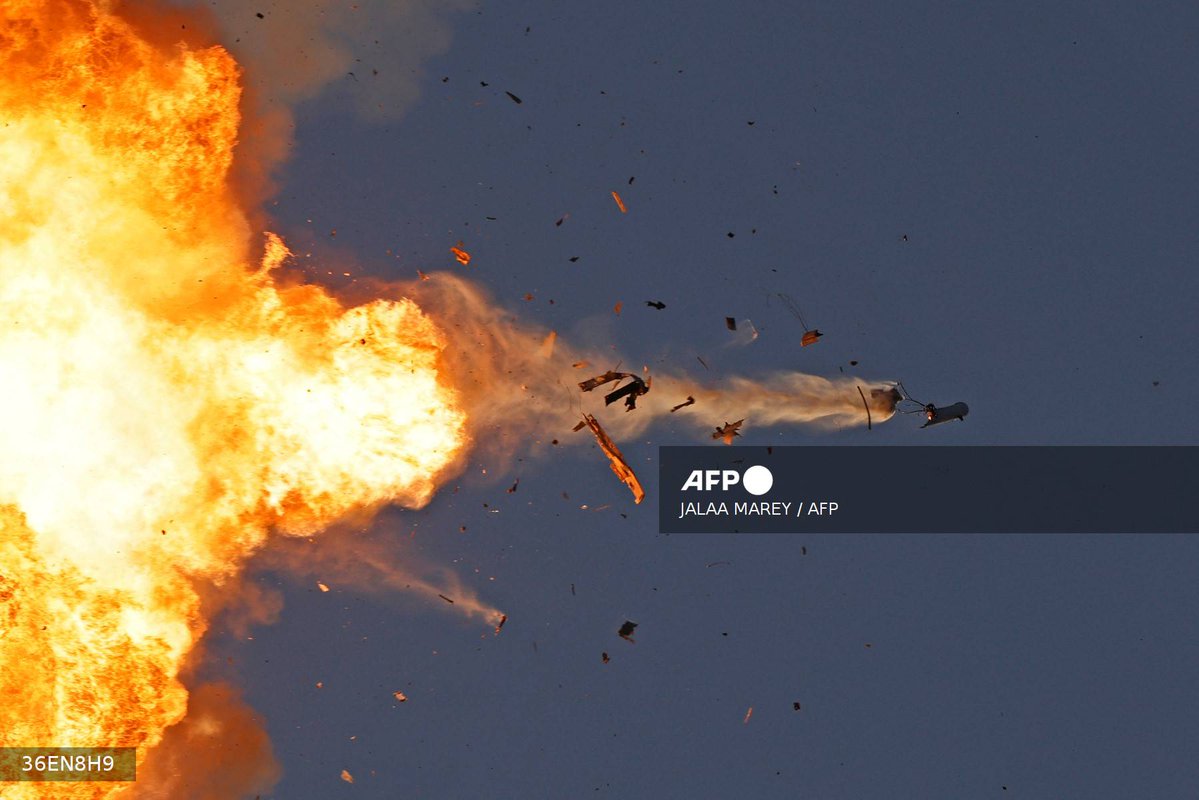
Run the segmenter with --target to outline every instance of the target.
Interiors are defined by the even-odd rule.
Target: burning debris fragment
[[[782,293],[776,293],[776,296],[783,301],[783,302],[800,323],[805,332],[801,339],[801,346],[806,347],[816,343],[824,334],[817,329],[810,328],[802,312],[794,301],[789,295]]]
[[[624,202],[620,196],[616,191],[612,191],[611,194],[618,208],[622,214],[627,213],[627,208]]]
[[[638,479],[615,444],[592,415],[583,414],[583,424],[590,428],[602,450],[609,458],[611,469],[629,488],[633,495],[635,503],[640,504],[645,496],[645,492]],[[577,430],[582,426],[575,426]]]
[[[713,440],[723,440],[726,445],[732,445],[734,437],[740,436],[739,430],[744,422],[744,418],[732,423],[725,422],[724,427],[717,426],[712,435]]]
[[[402,703],[406,702],[408,699],[406,695],[401,691],[397,691],[393,693],[394,699],[399,702]]]
[[[621,626],[618,632],[619,636],[630,642],[635,642],[631,635],[638,626],[638,623],[626,620]]]
[[[497,623],[494,630],[495,634],[498,635],[501,630],[509,617],[505,614],[501,614]]]
[[[694,397],[689,395],[686,400],[671,408],[669,412],[673,413],[685,407],[692,405],[696,402]]]
[[[605,405],[610,405],[620,398],[625,397],[626,411],[636,409],[636,398],[648,393],[651,384],[633,373],[621,372],[610,370],[602,375],[593,377],[578,384],[580,389],[585,392],[589,392],[599,386],[614,381],[622,381],[629,378],[631,382],[605,395]]]
[[[457,246],[451,247],[450,251],[461,265],[465,266],[469,265],[472,256],[462,248],[463,242],[460,241]]]

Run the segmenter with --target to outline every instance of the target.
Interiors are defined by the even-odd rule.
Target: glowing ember
[[[404,300],[346,308],[317,287],[276,285],[271,272],[289,256],[282,240],[268,235],[261,259],[252,257],[253,234],[228,185],[239,121],[238,68],[222,48],[156,47],[110,11],[108,2],[9,0],[0,9],[0,245],[0,358],[5,374],[0,443],[0,742],[16,746],[137,746],[139,763],[189,707],[178,673],[205,628],[197,587],[229,580],[272,528],[286,534],[313,533],[351,509],[391,500],[421,506],[465,442],[464,415],[438,369],[442,334],[414,303]],[[109,797],[120,785],[52,784],[55,797]],[[44,797],[45,784],[8,784],[5,798]],[[192,728],[215,736],[231,717],[212,712]]]

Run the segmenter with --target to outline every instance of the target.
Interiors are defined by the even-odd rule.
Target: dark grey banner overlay
[[[664,446],[660,448],[660,531],[664,533],[1141,533],[1199,533],[1199,447],[1106,446],[826,447],[781,446],[767,447]]]

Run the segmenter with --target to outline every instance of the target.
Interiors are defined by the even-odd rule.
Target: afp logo
[[[773,475],[766,466],[756,465],[746,469],[743,475],[732,469],[720,470],[692,470],[681,488],[682,490],[725,491],[740,483],[746,491],[755,496],[760,496],[769,492],[773,485]]]

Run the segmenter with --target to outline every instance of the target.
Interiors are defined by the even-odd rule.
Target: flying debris
[[[683,408],[695,404],[695,398],[689,395],[685,401],[671,408],[669,412],[673,413]]]
[[[951,420],[963,420],[969,412],[967,404],[963,402],[957,402],[949,406],[937,407],[932,404],[927,404],[924,409],[928,421],[920,427],[924,428]]]
[[[716,427],[712,437],[715,440],[722,439],[726,445],[732,445],[734,437],[740,436],[739,430],[744,422],[744,418],[732,423],[725,422],[724,427]]]
[[[938,407],[930,403],[924,403],[912,398],[900,383],[896,386],[889,390],[873,390],[872,395],[880,393],[889,393],[897,402],[904,401],[918,406],[918,408],[908,410],[903,408],[904,413],[921,413],[926,417],[926,423],[920,427],[925,428],[955,419],[964,421],[965,416],[970,412],[967,404],[960,401],[947,406]]]
[[[627,208],[624,202],[618,193],[612,190],[611,194],[613,198],[616,203],[618,208],[622,214],[627,212]]]
[[[645,394],[649,391],[651,384],[633,373],[619,372],[610,370],[602,375],[583,381],[578,384],[582,391],[588,392],[600,385],[613,381],[621,381],[625,379],[630,379],[630,383],[611,392],[605,396],[605,405],[609,405],[621,398],[625,397],[626,411],[636,409],[636,398]]]
[[[454,600],[444,595],[439,593],[438,597],[442,599],[446,602],[450,604],[454,604],[455,602]]]
[[[638,623],[626,620],[619,629],[618,634],[621,637],[631,642],[635,642],[631,635],[638,626]]]
[[[457,261],[464,266],[468,266],[471,260],[471,255],[462,248],[463,242],[460,241],[457,246],[450,248],[450,252],[454,255]]]
[[[782,293],[776,293],[776,296],[783,301],[783,302],[800,323],[805,331],[801,339],[801,346],[806,347],[816,343],[824,334],[820,331],[809,327],[803,314],[799,307],[789,295]]]
[[[590,428],[598,443],[609,459],[611,468],[616,475],[625,483],[633,494],[635,503],[640,504],[645,496],[645,492],[634,472],[629,466],[615,444],[592,415],[583,414],[583,424]]]
[[[737,329],[736,319],[733,317],[726,317],[725,320],[726,326],[729,331],[736,331]]]
[[[601,657],[602,663],[606,664],[610,662],[610,657],[606,651],[601,653]]]
[[[522,104],[522,99],[516,95],[511,92],[507,91],[505,93],[514,103],[518,104]]]
[[[494,631],[497,636],[501,630],[506,622],[508,618],[506,614],[501,614],[496,625]]]
[[[655,309],[660,310],[664,309],[666,306],[666,304],[660,301],[646,301],[646,305]]]

